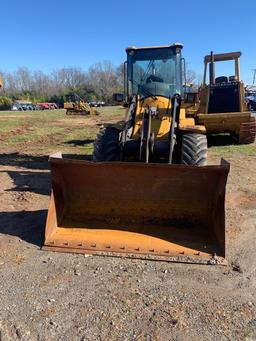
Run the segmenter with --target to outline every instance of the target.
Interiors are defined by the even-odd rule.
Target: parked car
[[[97,107],[97,102],[95,101],[89,101],[88,103],[90,107]]]
[[[15,104],[13,104],[11,108],[12,111],[18,111],[19,109],[19,105]]]
[[[36,106],[33,104],[29,102],[30,103],[20,102],[22,103],[18,102],[14,102],[11,108],[12,111],[21,111],[32,110],[36,110]]]
[[[58,105],[55,103],[47,103],[49,104],[49,108],[52,109],[58,109]]]
[[[28,110],[35,110],[35,106],[32,104],[26,104],[27,111]]]
[[[20,104],[19,103],[18,110],[20,111],[24,111],[29,110],[28,104],[24,103]]]
[[[14,111],[24,111],[28,110],[28,109],[27,105],[29,104],[23,103],[14,103],[12,106],[11,110]]]
[[[246,101],[248,110],[251,111],[256,111],[256,95],[253,96],[253,95],[246,97]]]
[[[100,107],[105,105],[105,102],[103,101],[90,101],[87,103],[91,106],[89,107]]]
[[[40,109],[38,110],[49,110],[50,108],[50,107],[49,103],[38,103],[36,104]]]

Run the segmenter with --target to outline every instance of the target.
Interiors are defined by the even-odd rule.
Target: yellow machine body
[[[225,191],[227,178],[229,171],[229,164],[223,161],[218,165],[206,166],[204,162],[207,145],[204,126],[197,124],[194,117],[187,114],[187,110],[181,103],[181,96],[176,92],[182,88],[181,61],[181,44],[174,44],[169,46],[142,48],[131,47],[126,49],[128,55],[126,84],[129,101],[126,119],[120,125],[104,127],[94,143],[93,162],[62,158],[61,152],[50,157],[52,184],[52,190],[46,226],[44,250],[124,256],[187,262],[223,264],[226,251],[225,234]],[[176,147],[177,154],[193,156],[186,162],[171,159]]]
[[[91,109],[88,103],[87,103],[82,100],[77,100],[79,101],[71,102],[65,102],[64,105],[64,109],[68,110],[66,111],[67,115],[76,115],[74,114],[83,115],[88,115],[91,113]]]
[[[66,109],[66,114],[69,115],[88,115],[92,114],[99,115],[99,112],[94,108],[92,109],[88,103],[81,98],[78,94],[74,93],[75,94],[71,95],[69,101],[66,101],[64,104],[64,109]]]
[[[197,123],[205,126],[207,133],[231,133],[236,137],[239,143],[252,143],[255,141],[256,131],[256,124],[255,119],[247,109],[245,98],[245,91],[243,82],[240,79],[240,60],[241,52],[233,52],[229,53],[206,55],[204,61],[204,77],[203,84],[199,92],[200,104],[197,113]],[[229,60],[233,60],[235,65],[235,75],[228,77],[222,76],[215,79],[214,72],[214,63],[217,62],[227,61]],[[209,83],[206,82],[207,76],[207,68],[212,62],[212,69],[210,69]],[[211,78],[211,72],[213,75]]]
[[[52,191],[46,226],[44,249],[63,252],[90,253],[98,255],[114,255],[171,261],[190,262],[209,264],[225,264],[225,188],[230,165],[224,162],[220,165],[198,167],[194,166],[159,164],[149,164],[134,162],[104,162],[96,163],[78,160],[63,159],[60,153],[50,157],[52,181]],[[161,97],[154,98],[147,98],[143,101],[137,98],[135,121],[132,137],[139,138],[142,125],[142,114],[148,106],[157,106],[159,114],[156,118],[152,119],[152,130],[155,134],[157,140],[167,140],[169,135],[171,120],[171,105],[168,99]],[[205,132],[204,127],[195,125],[194,118],[187,118],[185,110],[181,108],[180,112],[179,129],[191,132]]]
[[[143,100],[138,97],[137,101],[135,117],[135,124],[132,137],[135,138],[139,138],[141,130],[143,119],[143,114],[146,108],[151,107],[156,107],[157,109],[158,115],[152,119],[152,124],[151,129],[154,134],[156,139],[161,140],[168,139],[171,125],[172,118],[171,113],[172,109],[172,105],[170,99],[160,96],[156,96],[156,98],[148,97]],[[182,131],[198,132],[205,133],[206,131],[203,125],[196,125],[194,117],[187,117],[185,108],[181,108],[179,115],[178,129]]]

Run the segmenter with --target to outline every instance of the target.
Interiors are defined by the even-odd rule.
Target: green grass
[[[80,116],[66,115],[65,110],[54,110],[36,111],[14,112],[8,111],[4,112],[0,112],[0,135],[1,147],[3,151],[16,151],[30,153],[48,154],[60,150],[65,153],[84,154],[92,154],[93,142],[101,125],[110,122],[118,122],[124,118],[126,110],[120,106],[96,108],[101,113],[98,117],[94,115]],[[227,136],[214,136],[213,146],[209,148],[209,155],[213,155],[226,158],[247,156],[256,157],[256,144],[244,145],[227,144],[231,142],[226,140]]]
[[[27,111],[23,112],[14,112],[8,111],[4,112],[0,112],[0,138],[2,149],[7,150],[18,151],[28,153],[35,153],[48,154],[60,150],[65,153],[86,154],[92,154],[93,142],[101,125],[110,121],[118,121],[125,116],[125,110],[121,107],[110,107],[96,108],[101,114],[98,116],[93,115],[83,116],[66,115],[66,110]]]
[[[240,156],[244,155],[245,156],[249,156],[256,157],[256,145],[254,142],[253,144],[243,145],[234,145],[220,146],[216,146],[209,148],[210,151],[220,155],[224,157],[233,156]]]
[[[121,106],[111,106],[109,107],[104,107],[98,108],[101,113],[107,115],[115,116],[116,115],[123,115],[124,118],[125,114],[125,110],[127,109]]]
[[[24,118],[15,118],[1,117],[0,120],[0,134],[2,133],[6,133],[20,128],[21,124],[23,126],[25,125],[27,120]]]

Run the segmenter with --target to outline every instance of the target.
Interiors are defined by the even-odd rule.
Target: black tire
[[[181,157],[181,164],[187,165],[200,166],[205,166],[207,163],[207,139],[206,135],[202,134],[192,133],[187,133],[182,136]]]
[[[94,142],[93,161],[97,162],[106,161],[117,161],[119,158],[119,139],[120,131],[114,127],[107,127],[103,129],[102,129],[98,135],[96,141]]]

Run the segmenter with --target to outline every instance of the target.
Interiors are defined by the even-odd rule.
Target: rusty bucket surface
[[[225,216],[224,212],[225,194],[225,189],[229,167],[228,162],[218,166],[197,167],[178,165],[113,162],[96,163],[85,161],[69,159],[62,159],[60,154],[50,158],[52,177],[52,191],[46,226],[44,249],[65,252],[70,252],[123,255],[158,259],[203,262],[212,259],[223,259],[225,255]]]

